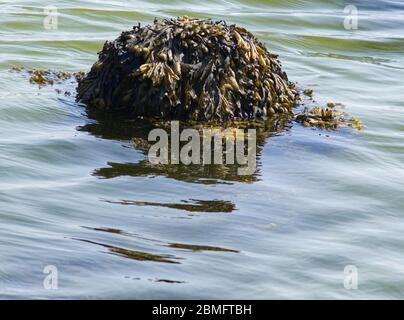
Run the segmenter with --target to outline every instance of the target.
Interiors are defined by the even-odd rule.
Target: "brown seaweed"
[[[30,82],[41,86],[58,84],[70,79],[78,82],[76,99],[84,104],[90,117],[103,121],[112,117],[125,121],[147,120],[153,125],[163,126],[173,119],[180,120],[190,126],[213,124],[219,127],[258,128],[266,128],[265,123],[276,122],[280,119],[290,119],[309,127],[331,130],[341,127],[351,127],[361,130],[364,126],[359,120],[335,109],[343,106],[338,103],[328,102],[326,108],[321,108],[317,105],[303,108],[308,100],[309,105],[314,104],[312,88],[298,89],[294,82],[289,81],[277,56],[267,50],[264,44],[244,28],[224,22],[189,18],[185,16],[175,19],[155,20],[153,24],[142,27],[138,25],[129,31],[124,31],[114,42],[107,41],[99,54],[99,59],[92,67],[89,73],[80,72],[72,73],[61,71],[26,69],[15,66],[11,71],[24,72],[29,76]],[[65,95],[72,95],[71,91],[64,91]],[[59,93],[64,92],[59,88],[54,89]]]
[[[86,76],[79,80],[77,99],[86,104],[89,112],[105,114],[112,113],[134,118],[138,116],[159,117],[166,119],[190,119],[200,121],[263,118],[280,113],[289,114],[294,106],[300,99],[294,84],[288,80],[286,73],[282,71],[280,62],[277,56],[267,51],[266,46],[244,28],[220,22],[183,17],[176,19],[166,19],[144,27],[136,26],[130,31],[125,31],[114,41],[105,43],[97,61]]]

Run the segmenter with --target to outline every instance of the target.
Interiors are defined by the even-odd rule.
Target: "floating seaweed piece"
[[[339,127],[353,127],[359,130],[363,129],[363,124],[357,119],[353,117],[349,118],[347,114],[335,109],[335,104],[332,108],[325,108],[325,109],[317,107],[311,108],[305,108],[299,113],[294,115],[294,120],[301,123],[307,127],[315,127],[330,130],[335,130]]]
[[[47,85],[52,85],[58,83],[62,83],[69,79],[73,79],[77,81],[85,76],[85,72],[77,72],[57,71],[46,69],[28,69],[21,67],[14,67],[10,70],[16,72],[21,72],[27,74],[31,83],[37,84],[41,87]]]
[[[308,88],[303,91],[304,95],[305,95],[310,98],[312,99],[313,97],[313,90],[309,88]]]

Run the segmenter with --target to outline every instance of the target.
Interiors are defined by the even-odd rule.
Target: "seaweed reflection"
[[[106,244],[100,243],[94,241],[82,239],[74,239],[76,240],[84,242],[101,246],[108,249],[109,253],[127,258],[140,261],[149,261],[165,263],[178,264],[181,262],[175,261],[181,258],[170,255],[162,255],[147,253],[148,252],[135,251],[119,247]]]
[[[131,141],[134,148],[142,153],[146,158],[136,163],[127,163],[107,162],[108,166],[94,170],[93,174],[98,177],[108,179],[124,176],[141,177],[150,177],[161,176],[185,182],[201,184],[231,184],[237,182],[252,183],[259,180],[260,172],[260,155],[264,144],[267,138],[281,133],[289,128],[290,124],[287,117],[274,117],[265,121],[256,120],[248,122],[235,122],[225,125],[228,127],[242,129],[247,129],[252,128],[256,129],[257,147],[257,170],[252,175],[239,175],[237,170],[243,166],[236,164],[192,164],[188,165],[182,164],[153,164],[147,158],[148,149],[153,145],[148,140],[148,135],[152,129],[159,128],[167,129],[167,123],[155,121],[148,121],[140,119],[128,121],[124,121],[120,119],[100,119],[95,123],[90,123],[78,128],[78,130],[87,132],[95,136],[108,139],[127,141]],[[202,129],[204,124],[187,122],[186,125],[181,124],[181,129],[189,128]]]
[[[178,243],[171,243],[169,246],[169,247],[179,249],[194,251],[213,251],[230,252],[237,253],[240,251],[235,250],[212,246],[198,245],[194,245]]]
[[[171,242],[165,242],[160,240],[148,238],[143,236],[118,229],[110,228],[105,228],[101,227],[97,228],[83,226],[83,228],[90,230],[109,233],[139,239],[157,245],[166,247],[176,249],[191,251],[213,251],[220,252],[239,253],[239,251],[234,249],[225,248],[217,246],[191,244]],[[116,250],[116,247],[113,247],[115,252],[125,252],[129,251],[133,254],[129,255],[132,257],[134,252],[137,254],[134,256],[139,256],[139,252],[131,251],[126,249],[122,249]],[[111,246],[105,245],[87,240],[76,239],[78,240],[90,243],[101,245],[105,247],[111,248]],[[142,253],[141,257],[156,256],[151,254]],[[174,257],[172,256],[158,256],[161,257]],[[179,257],[175,259],[180,259]]]
[[[183,210],[189,212],[195,212],[218,213],[229,213],[235,210],[235,206],[232,202],[224,200],[203,200],[192,199],[188,200],[182,200],[182,203],[164,203],[141,201],[133,201],[129,200],[115,201],[104,200],[109,203],[126,205],[147,206],[152,206],[168,208]]]

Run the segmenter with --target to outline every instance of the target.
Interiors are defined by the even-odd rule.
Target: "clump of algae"
[[[114,41],[105,43],[98,60],[87,74],[83,72],[72,73],[47,70],[35,70],[23,69],[29,73],[30,81],[40,86],[51,85],[73,78],[78,82],[77,91],[77,100],[84,103],[90,116],[104,118],[113,115],[128,120],[148,118],[154,124],[175,119],[181,120],[193,126],[208,122],[215,125],[248,128],[252,127],[265,130],[269,125],[268,119],[277,123],[290,119],[309,127],[333,130],[339,127],[353,127],[360,130],[364,127],[359,120],[337,109],[338,104],[329,102],[326,108],[312,107],[294,113],[295,108],[302,105],[302,95],[313,100],[313,90],[309,88],[300,91],[294,82],[289,81],[277,56],[267,50],[264,44],[244,28],[234,25],[229,25],[225,22],[190,18],[185,16],[175,19],[155,20],[153,24],[142,27],[138,25],[129,31],[125,31]]]
[[[20,67],[14,67],[10,70],[17,72],[24,72],[28,74],[30,82],[36,84],[40,86],[52,85],[58,83],[62,83],[67,80],[73,78],[77,80],[81,79],[85,74],[84,72],[76,72],[56,71],[48,69],[28,69]]]
[[[234,25],[229,25],[223,21],[214,21],[183,17],[176,19],[166,19],[144,27],[136,26],[132,30],[123,32],[114,42],[106,42],[90,72],[79,82],[77,98],[91,110],[103,113],[116,113],[130,117],[141,116],[156,116],[166,119],[185,119],[201,121],[263,118],[276,114],[290,114],[293,108],[300,100],[294,83],[290,82],[282,67],[277,55],[270,53],[258,39],[244,28]]]
[[[294,115],[294,120],[302,124],[307,127],[313,127],[325,129],[330,130],[335,130],[339,127],[352,127],[361,130],[365,127],[363,125],[356,117],[349,117],[348,114],[330,107],[332,105],[329,103],[327,108],[313,107],[315,108],[304,108],[301,112]]]

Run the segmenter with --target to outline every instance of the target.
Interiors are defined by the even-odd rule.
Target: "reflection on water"
[[[155,279],[154,282],[159,282],[173,284],[182,284],[187,282],[185,281],[178,281],[174,280],[162,279]],[[151,281],[153,281],[152,279]]]
[[[131,250],[123,248],[97,242],[83,239],[74,239],[83,242],[101,246],[108,249],[108,253],[118,255],[130,259],[141,261],[149,261],[167,263],[178,264],[181,263],[175,260],[180,258],[170,255],[161,255],[153,254],[145,252]]]
[[[217,246],[201,245],[181,243],[169,243],[159,240],[145,237],[118,229],[108,228],[95,228],[83,226],[83,228],[94,231],[103,232],[125,236],[139,239],[159,245],[172,248],[188,250],[195,251],[214,251],[229,252],[238,253],[239,251],[237,250],[219,247]]]
[[[260,152],[268,138],[281,133],[290,127],[289,119],[283,116],[263,121],[257,121],[250,123],[250,127],[256,129],[257,137],[257,169],[252,175],[242,175],[238,174],[238,169],[245,166],[236,164],[193,164],[187,165],[181,164],[152,164],[147,158],[136,163],[123,163],[109,162],[107,167],[99,168],[94,170],[93,175],[102,178],[109,179],[122,176],[141,177],[150,177],[161,176],[185,182],[210,185],[211,184],[231,184],[235,182],[253,183],[259,180],[260,170]],[[152,144],[148,140],[148,135],[151,130],[157,128],[161,128],[161,124],[156,124],[143,120],[124,121],[120,119],[106,121],[102,120],[97,122],[87,124],[78,128],[79,131],[87,132],[97,137],[106,139],[123,140],[131,140],[134,148],[146,156]],[[150,203],[146,205],[155,205],[170,207],[171,205]],[[248,129],[239,124],[234,125],[242,130]],[[195,127],[185,126],[181,126],[180,130]],[[178,208],[185,208],[185,205],[179,205]],[[192,211],[192,207],[188,205],[189,211]],[[201,202],[199,206],[208,204]],[[181,142],[182,146],[188,142]],[[202,147],[202,136],[200,144]]]
[[[169,246],[169,247],[174,248],[187,250],[196,251],[215,251],[230,252],[237,253],[240,251],[235,250],[218,247],[209,246],[199,245],[193,245],[177,243],[171,243]]]
[[[231,182],[245,182],[249,183],[257,181],[258,169],[254,175],[241,176],[237,174],[238,165],[181,165],[170,165],[152,164],[147,160],[143,160],[137,163],[108,163],[109,167],[101,168],[94,171],[94,175],[104,178],[113,178],[121,176],[128,176],[137,177],[148,176],[152,177],[157,176],[163,176],[169,178],[186,182],[210,185],[211,184],[231,184]]]
[[[352,56],[341,54],[329,53],[309,52],[305,52],[307,53],[302,52],[301,54],[305,56],[312,57],[328,58],[346,60],[358,61],[361,62],[388,67],[397,68],[390,65],[391,60],[389,59],[381,58],[377,58],[369,56],[362,56],[358,57],[353,55]]]
[[[124,236],[138,239],[151,244],[156,247],[156,251],[162,247],[177,249],[182,251],[201,252],[206,251],[211,252],[238,253],[240,252],[237,250],[215,246],[195,244],[179,243],[169,243],[156,239],[152,239],[118,229],[108,228],[93,228],[84,226],[83,228],[90,230]],[[183,260],[184,258],[175,256],[171,254],[159,254],[141,251],[137,251],[129,249],[85,239],[74,239],[82,242],[100,246],[107,248],[109,253],[121,256],[130,259],[141,261],[163,262],[165,263],[180,264],[179,260]]]
[[[110,233],[111,234],[116,234],[124,236],[148,241],[148,242],[152,242],[160,244],[164,244],[166,243],[160,240],[154,239],[153,239],[141,236],[141,235],[133,233],[118,229],[102,227],[98,228],[83,226],[83,228],[94,231]]]
[[[152,206],[168,208],[183,210],[190,212],[214,212],[218,213],[222,212],[225,213],[229,213],[235,210],[235,206],[232,202],[223,200],[203,200],[192,199],[188,200],[182,200],[183,203],[164,203],[141,201],[133,201],[129,200],[115,201],[111,201],[105,200],[106,202],[111,203],[126,205],[147,206]]]

